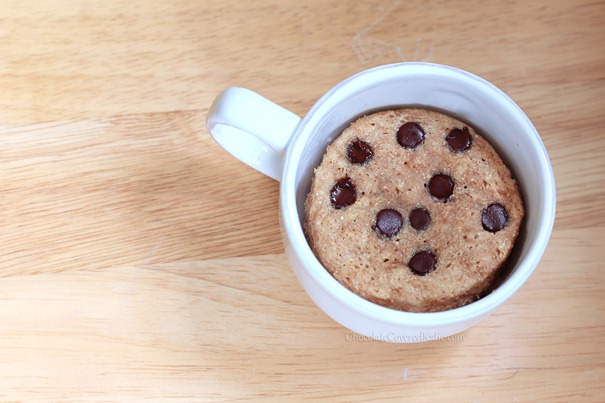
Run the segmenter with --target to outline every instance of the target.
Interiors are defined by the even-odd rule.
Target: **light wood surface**
[[[511,402],[605,401],[605,244],[605,160],[605,3],[601,1],[304,1],[133,1],[3,0],[0,11],[0,401],[191,401],[247,399],[276,401],[323,398],[339,401],[375,400]],[[344,78],[369,67],[399,61],[428,61],[456,66],[482,76],[508,93],[532,119],[550,153],[558,186],[558,212],[552,240],[539,267],[523,289],[488,319],[452,340],[409,345],[368,341],[333,322],[310,301],[296,280],[284,256],[277,217],[278,184],[233,159],[212,141],[203,124],[211,101],[225,86],[236,85],[250,88],[302,116],[323,93]]]

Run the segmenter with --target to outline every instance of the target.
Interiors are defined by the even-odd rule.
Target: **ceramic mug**
[[[553,171],[545,148],[536,130],[526,115],[507,95],[490,83],[472,74],[452,67],[427,63],[399,63],[369,69],[344,80],[326,93],[302,119],[250,90],[236,87],[228,88],[215,99],[207,118],[207,128],[216,142],[241,161],[280,182],[280,219],[286,254],[300,283],[314,302],[333,319],[358,334],[376,339],[397,342],[417,342],[447,337],[473,326],[507,300],[525,283],[540,261],[548,242],[554,222],[556,193]],[[504,276],[494,291],[477,301],[462,307],[442,312],[426,313],[403,312],[378,305],[356,295],[333,278],[314,255],[303,234],[304,202],[310,187],[314,168],[319,164],[327,146],[356,118],[375,111],[403,106],[419,106],[444,111],[473,126],[485,136],[508,164],[516,178],[524,200],[526,215],[521,228],[521,232]]]

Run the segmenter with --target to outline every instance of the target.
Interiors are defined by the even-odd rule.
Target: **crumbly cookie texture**
[[[524,214],[522,199],[510,171],[490,144],[470,126],[450,116],[427,109],[407,108],[377,112],[360,118],[353,123],[328,147],[321,163],[315,170],[312,186],[306,200],[304,228],[311,248],[324,266],[339,282],[363,298],[386,307],[410,312],[434,312],[456,308],[477,300],[487,292],[514,246]]]

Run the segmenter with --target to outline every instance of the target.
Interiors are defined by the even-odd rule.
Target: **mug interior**
[[[340,83],[320,99],[301,122],[286,153],[282,184],[282,209],[295,212],[295,223],[288,229],[291,243],[297,243],[298,253],[313,254],[304,237],[302,226],[304,218],[304,203],[311,184],[314,168],[319,165],[327,147],[354,119],[378,110],[414,106],[440,110],[468,123],[481,133],[501,155],[516,179],[523,197],[526,214],[514,251],[507,263],[508,267],[497,289],[482,299],[467,306],[444,312],[418,315],[442,315],[457,311],[462,315],[473,309],[489,311],[512,295],[529,276],[539,261],[548,240],[554,218],[554,181],[547,153],[537,132],[527,117],[511,99],[493,85],[469,73],[449,67],[425,63],[402,63],[368,70]],[[348,290],[337,282],[315,258],[312,267],[307,268],[327,287],[335,288],[345,299]],[[360,302],[360,298],[350,297],[353,304],[371,304],[377,306],[371,310],[384,314],[385,310],[397,312],[393,318],[402,312],[378,306],[368,301]]]

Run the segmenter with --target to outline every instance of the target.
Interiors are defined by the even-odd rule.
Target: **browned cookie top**
[[[380,305],[407,311],[425,312],[446,310],[467,304],[481,297],[492,282],[498,270],[509,255],[516,239],[524,213],[521,197],[509,170],[489,143],[470,126],[447,115],[424,109],[402,109],[378,112],[360,118],[344,131],[328,148],[321,164],[316,169],[312,185],[305,204],[305,231],[312,249],[325,267],[338,281],[357,294]]]

